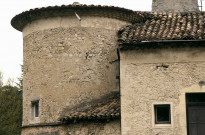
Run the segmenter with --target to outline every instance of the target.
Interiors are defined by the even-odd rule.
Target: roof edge
[[[143,41],[136,43],[125,43],[119,44],[119,47],[121,51],[128,50],[149,49],[167,48],[183,48],[190,47],[194,48],[201,47],[205,47],[205,39],[201,39],[203,40],[157,40]],[[165,43],[167,44],[164,44]]]
[[[69,107],[64,108],[62,112],[60,118],[59,116],[58,120],[64,123],[76,122],[85,121],[107,121],[117,119],[119,119],[121,116],[119,109],[120,111],[120,93],[117,91],[115,91],[107,94],[97,99],[94,99],[88,102],[80,104],[71,108]],[[102,112],[99,110],[99,107],[102,107],[102,105],[105,110]],[[97,107],[98,109],[96,109]],[[109,108],[110,107],[112,108]],[[93,109],[95,110],[92,110]]]
[[[137,14],[132,10],[127,9],[119,7],[111,6],[91,5],[76,4],[72,4],[70,5],[55,6],[51,6],[45,7],[32,9],[28,11],[23,12],[19,14],[12,18],[11,23],[12,26],[16,29],[20,31],[22,31],[25,26],[33,21],[44,18],[55,17],[69,16],[72,14],[68,14],[72,12],[73,12],[73,16],[75,11],[80,15],[85,17],[87,12],[87,16],[95,16],[111,18],[120,20],[125,21],[132,22],[138,20],[142,20],[143,16],[142,16],[139,14]]]

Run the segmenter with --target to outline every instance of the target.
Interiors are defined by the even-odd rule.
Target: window
[[[155,120],[155,124],[171,124],[171,115],[170,104],[157,104],[159,105],[154,105],[154,110]]]
[[[32,102],[32,114],[33,118],[39,117],[39,101],[36,101]]]

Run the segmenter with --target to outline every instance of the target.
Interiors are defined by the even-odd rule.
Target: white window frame
[[[152,104],[152,124],[153,128],[173,128],[173,106],[171,102],[156,102]],[[171,123],[169,124],[156,124],[155,121],[155,105],[170,105],[170,111],[171,115],[170,113],[171,117],[170,115],[171,121]]]

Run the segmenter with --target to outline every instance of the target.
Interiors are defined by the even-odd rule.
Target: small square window
[[[39,101],[34,101],[36,102],[32,102],[32,114],[33,118],[38,117],[39,117]]]
[[[170,104],[164,104],[162,105],[154,105],[155,120],[155,124],[171,124],[171,117]]]

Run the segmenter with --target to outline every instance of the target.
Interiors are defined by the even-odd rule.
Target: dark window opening
[[[168,104],[164,105],[154,105],[155,115],[155,124],[171,124],[171,118],[170,105]]]
[[[32,113],[34,117],[39,117],[39,101],[34,101],[36,102],[32,102]]]
[[[186,93],[186,100],[187,104],[191,103],[189,104],[196,103],[205,103],[205,93]]]

